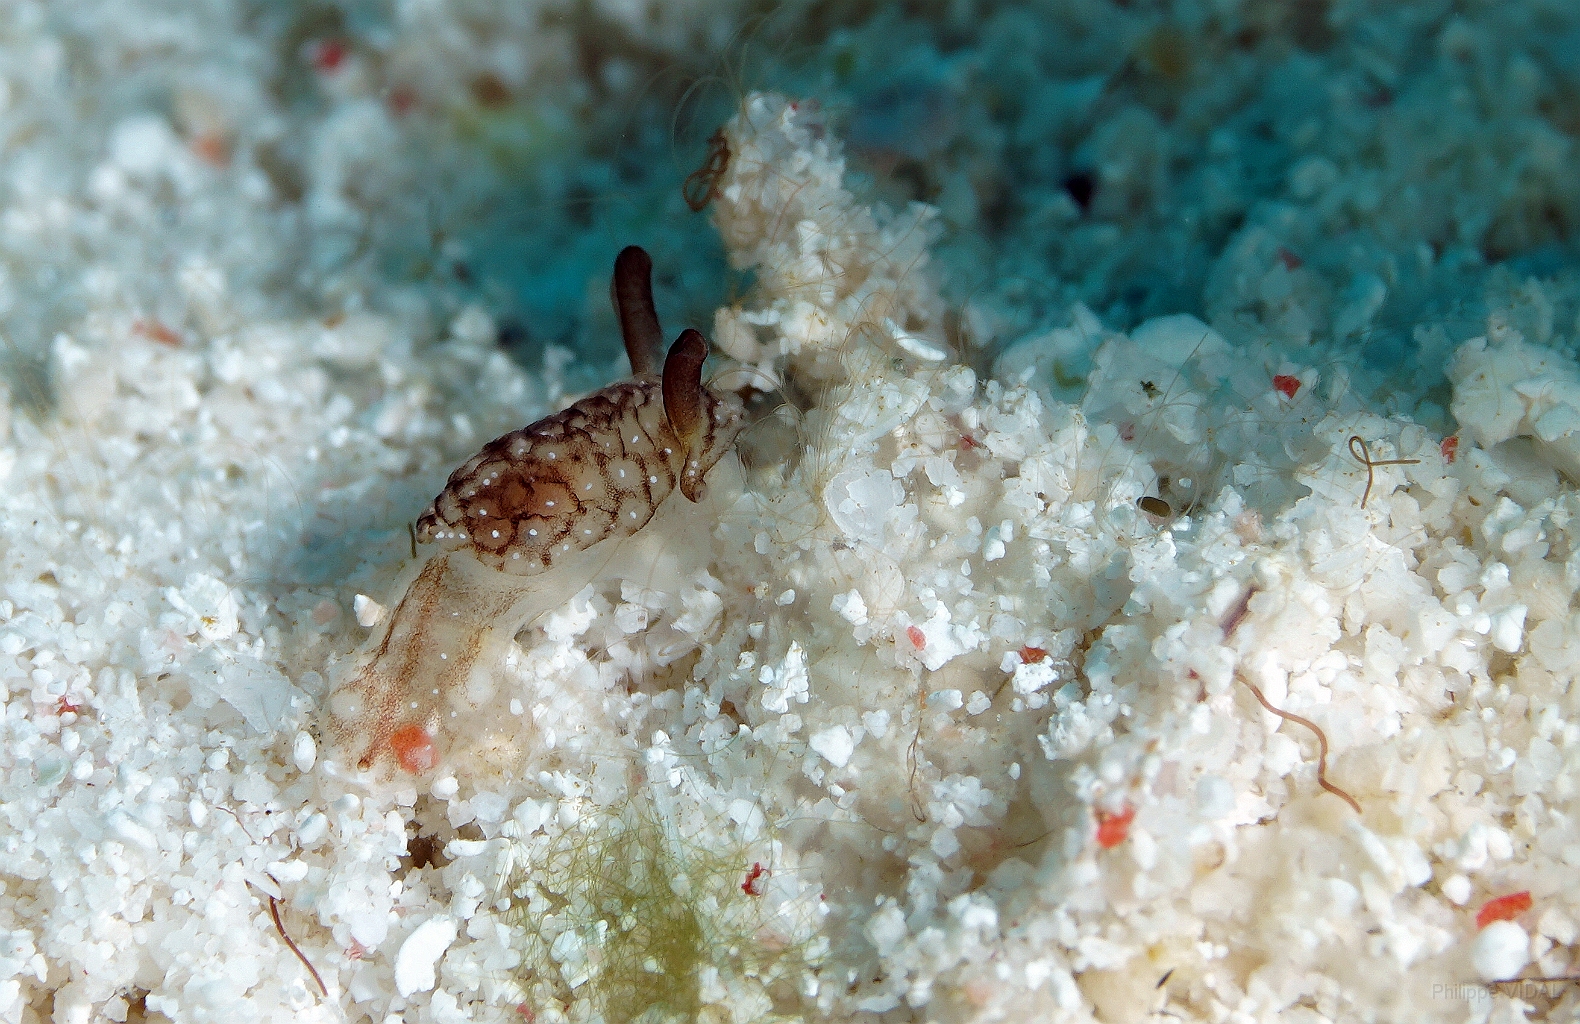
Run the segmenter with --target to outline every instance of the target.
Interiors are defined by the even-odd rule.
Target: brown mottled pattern
[[[645,526],[679,481],[700,481],[731,445],[743,422],[739,401],[704,389],[701,430],[690,457],[665,416],[660,375],[648,374],[601,389],[560,412],[494,440],[452,474],[444,490],[417,521],[418,539],[458,547],[469,546],[482,563],[514,575],[532,575],[552,566],[555,559],[611,537],[630,536]]]

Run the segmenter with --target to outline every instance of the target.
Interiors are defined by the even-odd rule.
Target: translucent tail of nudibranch
[[[659,507],[677,487],[691,503],[700,500],[706,475],[730,449],[743,424],[743,408],[734,394],[714,392],[700,378],[709,345],[699,332],[687,328],[669,349],[661,373],[641,372],[658,364],[661,335],[650,288],[651,261],[643,250],[630,246],[618,258],[611,290],[633,367],[639,375],[597,391],[558,413],[496,439],[452,473],[445,488],[417,521],[417,538],[438,545],[329,700],[330,735],[363,770],[390,763],[413,775],[435,767],[457,740],[445,724],[493,696],[484,668],[498,663],[499,652],[529,619],[582,589],[593,563],[608,557],[597,546],[636,534],[652,521]]]

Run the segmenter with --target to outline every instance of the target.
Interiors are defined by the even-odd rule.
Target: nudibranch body
[[[635,377],[601,389],[558,413],[494,440],[457,470],[417,523],[417,539],[439,545],[371,640],[369,652],[335,689],[329,700],[331,738],[349,750],[359,768],[373,768],[387,759],[412,774],[434,767],[446,742],[440,725],[456,702],[475,706],[484,695],[472,675],[491,647],[506,643],[534,613],[570,595],[543,595],[533,577],[575,562],[594,546],[634,535],[648,525],[676,488],[692,503],[701,500],[706,475],[730,449],[743,423],[742,405],[735,395],[706,388],[700,375],[709,347],[700,333],[687,328],[670,348],[656,373],[663,342],[650,290],[651,261],[643,250],[629,246],[616,260],[612,292]]]

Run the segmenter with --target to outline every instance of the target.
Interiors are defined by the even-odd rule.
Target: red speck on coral
[[[1019,653],[1022,663],[1027,664],[1043,661],[1048,655],[1048,652],[1044,649],[1030,645],[1025,645],[1020,649]]]
[[[1454,462],[1457,455],[1457,451],[1459,444],[1459,438],[1454,434],[1443,439],[1440,445],[1440,450],[1445,461],[1450,464]]]
[[[388,741],[396,756],[397,761],[404,770],[412,774],[420,774],[429,770],[437,764],[437,752],[431,736],[421,726],[409,725],[396,730]]]
[[[1135,436],[1135,431],[1134,424],[1130,422],[1125,422],[1119,426],[1119,433],[1122,440],[1128,443],[1134,440]]]
[[[1301,386],[1300,380],[1293,376],[1280,374],[1273,377],[1274,388],[1287,398],[1292,399]]]
[[[55,711],[56,715],[73,714],[78,713],[81,709],[81,705],[74,703],[66,697],[63,696],[57,699]]]
[[[764,880],[769,872],[758,862],[754,862],[741,886],[742,892],[750,896],[762,896],[764,892]]]
[[[919,650],[925,648],[926,644],[926,637],[923,631],[915,625],[911,625],[906,628],[907,635],[914,647]]]
[[[529,1005],[525,1003],[521,1003],[515,1007],[515,1011],[525,1020],[529,1022],[535,1020],[535,1014]]]
[[[1292,270],[1299,269],[1303,264],[1303,260],[1297,255],[1285,247],[1280,246],[1277,251],[1277,257],[1284,267],[1288,270]]]
[[[1127,804],[1119,813],[1111,813],[1100,810],[1096,812],[1097,822],[1097,842],[1103,849],[1109,849],[1123,842],[1128,836],[1128,829],[1135,815],[1135,809]]]
[[[1533,901],[1529,891],[1521,891],[1516,893],[1494,898],[1486,902],[1476,916],[1476,923],[1478,930],[1496,921],[1509,921],[1531,908]]]
[[[963,449],[968,450],[973,450],[980,447],[980,443],[972,435],[964,433],[960,435],[960,444]]]
[[[348,53],[348,47],[343,39],[326,39],[318,42],[312,48],[312,62],[317,71],[327,74],[338,70],[343,63]]]

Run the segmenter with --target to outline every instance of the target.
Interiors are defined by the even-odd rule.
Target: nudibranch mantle
[[[617,258],[611,291],[635,377],[609,385],[551,416],[491,441],[457,470],[417,522],[417,540],[438,545],[369,642],[365,652],[328,697],[329,733],[362,770],[390,761],[412,775],[434,768],[453,741],[439,727],[461,705],[476,707],[491,689],[471,676],[490,650],[508,641],[532,616],[553,607],[574,592],[546,594],[538,575],[585,562],[581,554],[604,542],[633,536],[648,526],[674,489],[695,504],[703,498],[705,477],[732,447],[745,419],[738,396],[706,387],[700,375],[709,345],[697,330],[683,330],[658,368],[663,342],[651,295],[651,262],[644,250],[628,246]]]
[[[705,388],[697,388],[701,408],[696,436],[680,437],[663,410],[663,376],[650,374],[606,387],[558,413],[492,441],[451,475],[448,485],[417,521],[418,540],[439,542],[445,549],[466,548],[490,568],[515,575],[532,575],[553,565],[555,559],[608,538],[630,536],[645,527],[676,485],[693,502],[700,497],[703,478],[730,448],[741,424],[741,405],[731,394],[722,397]]]

